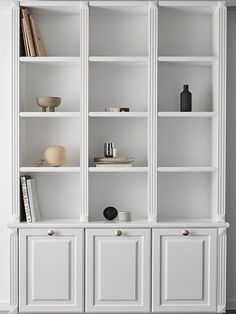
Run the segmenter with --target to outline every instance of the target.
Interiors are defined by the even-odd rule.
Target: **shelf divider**
[[[158,167],[157,170],[158,172],[173,173],[177,172],[180,173],[188,173],[186,172],[193,173],[210,172],[214,172],[218,169],[215,167]]]
[[[89,112],[89,117],[94,117],[107,118],[147,118],[148,116],[148,112]]]
[[[121,172],[134,173],[147,173],[148,171],[148,167],[124,167],[120,166],[114,167],[107,167],[103,166],[105,167],[89,167],[89,172],[100,172],[98,173],[107,172],[118,172],[123,173]]]
[[[20,112],[19,116],[22,118],[80,118],[80,112]]]
[[[26,172],[43,173],[75,173],[80,172],[80,167],[78,166],[66,166],[64,167],[20,167],[20,172]]]
[[[23,63],[30,64],[43,64],[48,65],[52,64],[59,65],[57,64],[79,65],[80,63],[80,57],[78,56],[71,57],[69,56],[57,57],[59,56],[44,56],[42,57],[20,57],[20,63],[25,64]]]
[[[158,59],[159,62],[166,63],[182,63],[196,65],[212,65],[217,61],[217,57],[213,56],[159,56]]]
[[[162,117],[169,118],[167,117],[176,118],[212,118],[216,116],[217,115],[216,112],[158,112],[158,117]]]

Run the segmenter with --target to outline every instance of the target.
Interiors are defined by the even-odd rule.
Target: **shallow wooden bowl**
[[[51,109],[53,109],[58,106],[59,106],[61,102],[61,98],[60,97],[44,96],[39,96],[41,97],[37,97],[36,100],[39,107],[43,108],[43,111],[46,111],[46,108],[49,108],[50,111],[55,111]]]

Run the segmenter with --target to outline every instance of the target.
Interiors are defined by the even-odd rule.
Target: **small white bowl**
[[[119,221],[130,221],[131,217],[130,212],[126,211],[118,211],[118,217]]]

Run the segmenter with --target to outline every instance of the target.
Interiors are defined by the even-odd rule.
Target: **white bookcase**
[[[11,236],[12,270],[15,274],[11,282],[11,312],[22,312],[113,312],[118,305],[121,312],[179,312],[225,312],[226,229],[229,225],[225,221],[225,161],[226,7],[224,1],[46,1],[22,0],[13,3],[12,9],[13,37],[13,187],[12,232]],[[53,239],[59,238],[58,259],[68,253],[63,263],[73,272],[77,272],[75,265],[70,263],[75,254],[84,254],[82,236],[86,238],[85,278],[79,269],[81,286],[77,287],[81,298],[74,303],[76,289],[69,297],[66,293],[74,289],[72,283],[63,290],[58,289],[59,297],[44,297],[45,285],[25,269],[18,274],[18,262],[34,263],[31,246],[36,249],[35,258],[43,259],[48,251],[39,244],[47,235],[48,229],[54,233]],[[38,22],[47,53],[47,57],[26,57],[20,54],[20,6],[27,7]],[[128,251],[131,255],[122,278],[128,278],[134,261],[139,264],[135,281],[126,283],[127,299],[115,289],[113,294],[109,292],[109,241],[114,241],[121,258],[126,258]],[[20,212],[24,210],[20,205],[20,175],[28,174],[36,179],[42,220],[31,224],[20,222]],[[114,142],[118,148],[119,154],[135,157],[134,167],[95,167],[93,157],[103,155],[104,142]],[[63,145],[69,150],[69,160],[64,167],[35,167],[35,161],[43,157],[44,150],[51,145]],[[131,221],[122,223],[116,220],[111,222],[104,221],[102,213],[107,205],[131,212]],[[36,103],[36,96],[53,95],[62,97],[62,102],[55,112],[41,112]],[[185,256],[196,254],[199,261],[195,270],[193,265],[186,271],[195,272],[192,283],[195,288],[191,291],[185,270],[180,264],[180,253]],[[193,112],[180,112],[179,98],[184,84],[189,84],[193,97]],[[168,282],[168,272],[183,274],[179,292],[174,296],[175,287],[168,284],[180,279],[173,277]],[[130,107],[129,113],[105,113],[105,107]],[[149,277],[146,283],[148,290],[133,286],[141,284],[140,277],[143,272]],[[89,273],[104,263],[100,276]],[[37,286],[38,295],[27,295],[27,290]],[[64,248],[66,237],[73,248],[71,253]],[[82,243],[78,249],[72,245],[77,235]],[[177,265],[168,262],[168,253],[174,258],[176,253]],[[113,238],[117,228],[122,230],[123,237]],[[80,291],[85,281],[88,285],[84,296]],[[153,279],[149,267],[152,259],[153,265]],[[159,270],[165,271],[165,275],[158,277]],[[49,237],[45,245],[54,244]],[[149,304],[151,293],[153,297],[153,304]],[[132,239],[138,243],[134,249]],[[151,251],[151,238],[154,245]]]

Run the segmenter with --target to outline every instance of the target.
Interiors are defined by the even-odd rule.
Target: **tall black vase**
[[[183,112],[191,112],[192,110],[192,95],[188,88],[190,87],[188,85],[184,85],[184,89],[182,93],[181,91],[180,98],[180,111]]]

